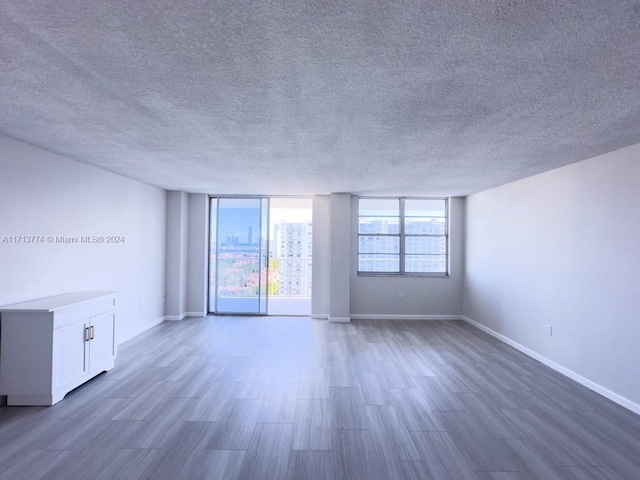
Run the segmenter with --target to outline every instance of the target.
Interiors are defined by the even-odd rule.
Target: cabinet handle
[[[86,327],[85,330],[85,341],[90,341],[90,327]]]
[[[91,326],[90,329],[90,339],[93,340],[94,338],[94,326]]]

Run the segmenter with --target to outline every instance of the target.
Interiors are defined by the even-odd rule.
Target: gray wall
[[[0,135],[0,305],[4,305],[78,290],[116,290],[120,292],[117,337],[118,344],[160,321],[164,315],[165,245],[165,191],[70,159]],[[74,237],[88,235],[104,236],[111,235],[124,236],[124,243],[113,244],[49,243],[2,243],[2,236],[33,235]]]
[[[357,196],[352,198],[351,215],[351,275],[351,316],[378,318],[426,318],[433,317],[444,318],[451,317],[458,318],[462,313],[462,291],[464,256],[464,221],[465,199],[453,197],[450,201],[450,276],[445,278],[441,277],[421,277],[357,276],[357,244],[358,218]]]
[[[561,371],[582,377],[583,382],[637,411],[640,406],[640,383],[636,373],[640,360],[640,253],[640,145],[636,145],[470,196],[467,200],[466,241],[466,274],[464,284],[464,315],[556,364]],[[546,334],[547,325],[552,326],[552,337]]]
[[[330,316],[340,318],[459,318],[462,313],[462,291],[464,256],[464,230],[465,198],[452,198],[450,206],[450,256],[451,268],[449,277],[401,277],[383,276],[375,277],[357,276],[357,197],[346,194],[334,194],[314,197],[314,232],[312,317],[328,318],[330,308],[334,308]]]

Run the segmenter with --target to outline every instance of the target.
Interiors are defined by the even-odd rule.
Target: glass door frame
[[[268,316],[269,297],[268,293],[269,271],[269,252],[270,230],[269,226],[270,204],[270,197],[259,195],[209,195],[209,216],[208,235],[211,236],[212,200],[216,199],[215,205],[216,209],[215,214],[216,221],[215,230],[215,298],[213,304],[215,310],[211,311],[212,304],[211,299],[211,267],[212,241],[209,237],[208,248],[208,266],[207,283],[208,299],[207,306],[208,314],[215,315],[260,316]],[[258,282],[258,312],[232,312],[220,311],[218,307],[220,264],[219,247],[220,220],[219,216],[220,202],[224,199],[253,199],[260,200],[260,238]],[[263,286],[263,274],[267,284]],[[262,298],[264,298],[264,310],[262,306]],[[264,230],[264,243],[262,234]]]

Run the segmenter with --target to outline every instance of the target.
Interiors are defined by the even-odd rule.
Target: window
[[[360,198],[358,220],[358,273],[422,275],[448,275],[448,231],[447,200],[430,198]]]

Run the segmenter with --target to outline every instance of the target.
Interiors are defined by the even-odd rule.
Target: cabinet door
[[[79,322],[54,330],[53,379],[53,389],[66,392],[87,380],[89,374],[88,351],[87,330],[88,324],[85,322]]]
[[[90,358],[89,363],[91,376],[106,370],[113,368],[115,355],[115,312],[110,312],[90,318],[90,325],[92,337],[89,343],[90,351]]]

